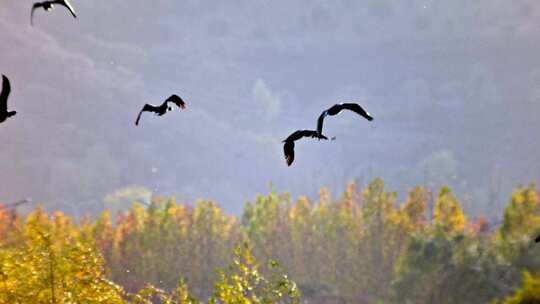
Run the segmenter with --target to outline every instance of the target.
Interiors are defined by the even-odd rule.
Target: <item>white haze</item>
[[[103,209],[104,197],[118,189],[137,185],[157,194],[174,195],[183,203],[202,198],[216,199],[229,212],[239,213],[245,201],[268,191],[270,182],[277,189],[315,196],[320,186],[327,186],[337,194],[349,180],[364,183],[379,175],[402,196],[411,185],[448,183],[462,199],[470,198],[468,212],[494,214],[508,198],[510,189],[517,184],[540,180],[540,3],[536,0],[449,0],[287,1],[237,0],[233,1],[111,0],[72,0],[80,18],[75,20],[60,7],[49,13],[37,10],[33,29],[29,23],[31,1],[3,0],[0,4],[0,73],[10,76],[12,87],[10,106],[19,114],[0,126],[0,201],[9,202],[29,196],[51,208],[59,208],[74,215]],[[320,111],[338,101],[360,101],[376,119],[370,124],[349,113],[327,119],[325,126],[327,135],[338,137],[335,142],[298,142],[295,163],[289,168],[285,165],[280,141],[296,129],[314,128]],[[174,92],[188,101],[188,111],[175,111],[159,119],[144,114],[139,128],[133,125],[137,112],[145,102],[158,103]]]

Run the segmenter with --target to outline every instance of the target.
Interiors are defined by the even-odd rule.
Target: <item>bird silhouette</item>
[[[284,154],[286,162],[289,167],[293,163],[295,154],[294,151],[295,141],[300,139],[304,137],[309,137],[328,140],[328,138],[314,130],[297,130],[286,138],[286,139],[282,141],[284,144]]]
[[[68,0],[51,0],[53,1],[48,1],[38,2],[34,3],[31,10],[31,25],[33,25],[33,19],[34,11],[39,8],[43,8],[45,11],[49,11],[53,9],[55,5],[59,5],[63,6],[68,9],[74,18],[77,18],[76,14],[72,6]]]
[[[322,133],[324,118],[329,115],[332,116],[336,115],[343,110],[349,110],[354,112],[365,118],[369,121],[373,121],[373,117],[358,104],[356,103],[340,103],[334,105],[328,109],[322,112],[318,119],[317,127],[317,131],[318,135],[322,135]]]
[[[540,235],[536,237],[535,241],[536,243],[540,242]]]
[[[4,121],[13,116],[18,112],[15,111],[8,111],[8,103],[7,103],[9,95],[11,91],[11,88],[9,79],[4,75],[2,75],[2,90],[0,94],[0,123],[4,122]]]
[[[136,120],[135,125],[137,126],[139,123],[139,121],[143,112],[151,112],[155,113],[155,115],[161,116],[172,110],[172,109],[173,108],[168,105],[169,102],[173,103],[177,106],[182,109],[186,109],[186,105],[184,101],[177,95],[173,94],[168,98],[160,105],[158,106],[147,104],[145,104],[141,111],[139,113]]]
[[[32,203],[32,200],[30,199],[25,199],[12,203],[4,205],[0,205],[0,209],[4,209],[17,208],[19,206],[24,205],[22,204]]]

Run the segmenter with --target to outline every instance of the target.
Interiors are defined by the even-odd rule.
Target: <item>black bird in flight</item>
[[[284,144],[284,155],[288,166],[291,166],[294,160],[294,145],[295,147],[294,141],[298,140],[304,137],[309,137],[328,140],[328,138],[314,130],[298,130],[291,134],[286,139],[282,141]]]
[[[328,109],[322,112],[318,119],[317,128],[317,132],[319,136],[322,136],[323,122],[325,117],[329,115],[332,116],[336,115],[345,109],[352,111],[367,119],[368,121],[372,121],[373,117],[359,105],[355,103],[340,103],[334,105]]]
[[[536,243],[540,242],[540,235],[536,237],[535,241]]]
[[[24,199],[13,203],[4,205],[0,205],[0,209],[5,209],[16,208],[21,205],[28,203],[32,203],[32,200],[30,199]]]
[[[138,125],[140,119],[143,112],[151,112],[155,113],[155,115],[161,116],[172,110],[172,108],[167,104],[170,102],[174,103],[177,106],[182,109],[186,108],[185,102],[177,95],[173,94],[160,105],[158,106],[151,105],[149,104],[145,104],[141,111],[139,113],[136,120],[135,125]]]
[[[13,116],[18,112],[15,111],[8,111],[8,105],[7,103],[9,95],[11,91],[11,88],[9,79],[4,75],[2,75],[2,90],[0,94],[0,123],[4,122],[4,121]]]
[[[39,8],[43,8],[45,11],[49,11],[53,9],[54,5],[59,5],[63,6],[68,9],[74,18],[77,18],[76,14],[72,6],[68,0],[53,0],[49,1],[37,2],[33,4],[31,12],[31,23],[33,26],[33,19],[34,11]]]

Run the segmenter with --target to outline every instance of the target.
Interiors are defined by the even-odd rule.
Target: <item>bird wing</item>
[[[186,108],[186,105],[184,101],[178,95],[174,94],[167,99],[166,100],[165,102],[171,102],[178,106],[179,108],[184,109]]]
[[[157,107],[147,104],[146,103],[139,113],[136,120],[135,125],[137,126],[139,123],[139,121],[143,112],[151,112],[158,113],[157,108]]]
[[[302,137],[317,137],[318,134],[317,131],[313,130],[304,130],[300,131],[301,138]]]
[[[39,3],[34,3],[31,10],[31,25],[33,25],[33,20],[34,12],[37,8],[41,8],[44,7],[44,3],[42,2],[37,2]]]
[[[297,130],[288,136],[284,141],[295,141],[300,139],[304,137],[310,137],[314,138],[327,139],[327,137],[323,135],[319,135],[317,131],[313,130]]]
[[[284,142],[287,141],[295,141],[301,138],[302,137],[301,132],[301,130],[298,130],[294,132],[287,137],[284,141]]]
[[[326,110],[322,112],[318,119],[317,126],[317,133],[320,135],[322,135],[322,133],[324,118],[328,115],[328,111]]]
[[[342,106],[343,109],[346,109],[354,112],[365,118],[369,121],[373,121],[373,117],[365,110],[358,104],[354,103],[343,103]]]
[[[4,75],[2,75],[2,90],[0,94],[0,112],[6,112],[7,110],[7,102],[9,95],[11,91],[11,88],[9,79]]]
[[[319,134],[319,132],[315,130],[304,130],[303,136],[306,137],[308,137],[322,139],[328,140],[329,139],[325,136],[321,134]]]
[[[318,134],[318,132],[314,130],[297,130],[287,137],[284,141],[284,153],[287,164],[289,167],[293,163],[294,159],[294,145],[295,147],[294,141],[298,140],[304,137],[308,137],[317,138],[327,139],[327,137]]]
[[[290,141],[286,140],[284,144],[284,154],[287,165],[290,167],[294,160],[294,145],[295,147],[294,141]]]
[[[67,8],[70,12],[74,18],[77,18],[77,16],[72,6],[68,0],[56,0],[58,1],[54,1],[54,3],[61,5]]]
[[[138,126],[139,122],[140,119],[143,112],[143,110],[141,110],[138,115],[136,119],[135,125]]]

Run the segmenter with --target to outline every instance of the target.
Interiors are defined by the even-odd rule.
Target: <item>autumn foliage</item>
[[[59,212],[50,214],[39,208],[25,216],[0,208],[0,303],[200,303],[299,303],[301,298],[312,303],[529,303],[527,299],[540,299],[540,250],[534,239],[540,231],[540,201],[535,186],[517,188],[506,205],[501,225],[490,225],[484,217],[471,219],[466,216],[458,200],[446,186],[434,194],[421,187],[412,188],[404,202],[398,202],[396,194],[386,189],[382,180],[376,179],[361,190],[351,183],[337,199],[323,188],[315,201],[303,196],[294,200],[287,194],[271,193],[246,204],[241,217],[229,216],[213,201],[199,201],[193,206],[176,203],[175,198],[154,198],[149,207],[135,201],[129,209],[112,215],[105,211],[95,219],[73,219]]]

